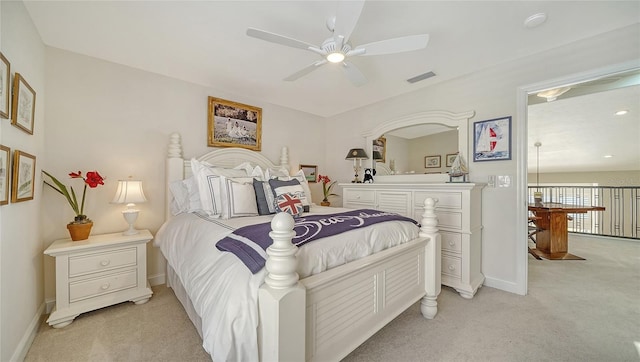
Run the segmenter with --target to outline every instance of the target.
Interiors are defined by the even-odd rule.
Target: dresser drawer
[[[437,209],[436,214],[438,218],[438,228],[462,229],[462,214],[457,212],[449,212],[438,210]]]
[[[69,301],[72,303],[80,300],[118,291],[120,290],[137,287],[137,269],[133,269],[127,271],[110,275],[104,277],[96,278],[70,283],[69,288]]]
[[[460,251],[461,253],[462,238],[461,234],[457,233],[453,233],[440,231],[441,235],[441,244],[442,250],[445,250],[459,253]]]
[[[438,199],[438,201],[436,204],[436,208],[462,209],[462,194],[458,192],[441,192],[419,191],[415,192],[414,202],[416,207],[423,208],[425,199],[429,197],[431,198]]]
[[[373,204],[375,201],[375,190],[346,190],[345,196],[347,202],[360,203],[369,203]]]
[[[137,254],[135,246],[134,247],[110,251],[105,251],[77,256],[71,256],[69,259],[69,277],[77,276],[90,273],[128,266],[135,266],[137,261]]]
[[[461,259],[453,257],[442,255],[442,273],[448,275],[456,277],[461,277]]]

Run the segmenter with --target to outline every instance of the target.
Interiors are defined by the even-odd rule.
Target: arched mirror
[[[383,123],[371,130],[363,134],[366,140],[367,149],[371,162],[370,166],[378,171],[378,179],[382,176],[386,179],[386,175],[395,174],[399,175],[414,174],[431,174],[420,178],[432,178],[436,181],[444,177],[432,177],[433,174],[445,175],[447,168],[447,157],[459,152],[468,164],[469,146],[469,119],[474,116],[475,112],[471,111],[460,113],[454,113],[446,111],[428,111],[410,115]]]

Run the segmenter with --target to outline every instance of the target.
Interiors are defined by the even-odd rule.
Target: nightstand
[[[120,232],[111,234],[93,235],[84,241],[72,241],[68,238],[54,241],[43,253],[55,257],[56,267],[56,306],[46,322],[54,328],[61,328],[70,324],[79,314],[130,300],[138,305],[147,302],[153,293],[147,280],[146,265],[146,243],[154,238],[148,230],[140,230],[136,235],[124,235]]]

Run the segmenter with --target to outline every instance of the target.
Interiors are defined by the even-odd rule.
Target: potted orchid
[[[52,188],[57,192],[64,196],[75,213],[74,221],[70,222],[67,226],[71,235],[72,240],[83,240],[87,239],[93,224],[91,220],[84,214],[84,209],[87,186],[91,188],[95,188],[99,185],[104,185],[104,178],[96,171],[88,171],[84,177],[81,171],[68,173],[71,178],[81,178],[84,182],[84,186],[80,203],[72,186],[67,187],[56,178],[44,170],[42,172],[51,179],[52,183],[45,181],[43,182]]]
[[[318,182],[322,182],[323,191],[323,195],[324,197],[321,203],[322,206],[330,206],[330,202],[328,201],[328,197],[331,196],[340,196],[331,192],[332,187],[335,185],[336,181],[331,182],[331,181],[328,176],[319,175],[318,178]]]

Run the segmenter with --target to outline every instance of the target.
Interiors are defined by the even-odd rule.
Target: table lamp
[[[139,231],[134,228],[134,224],[139,214],[139,210],[135,208],[135,203],[139,203],[146,202],[146,198],[144,194],[141,181],[135,180],[119,180],[115,196],[111,203],[120,204],[127,204],[127,208],[121,212],[124,218],[129,225],[128,230],[124,231],[122,235],[133,235],[138,233]]]
[[[354,179],[351,183],[362,183],[359,179],[358,173],[361,166],[362,159],[369,159],[364,149],[360,148],[354,148],[349,151],[345,159],[350,160],[352,159],[354,163],[353,167],[355,175]]]

